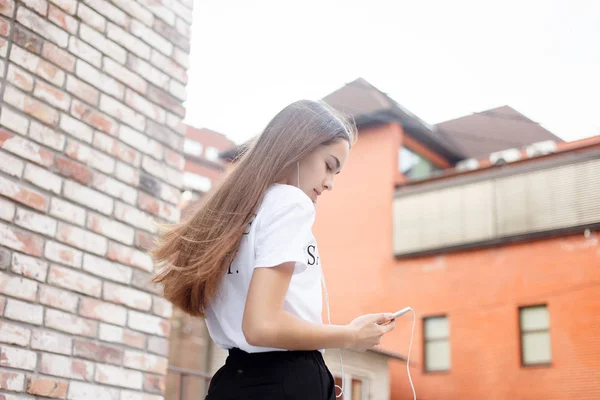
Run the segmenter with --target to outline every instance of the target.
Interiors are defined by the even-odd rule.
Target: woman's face
[[[339,139],[327,145],[321,145],[299,161],[299,185],[298,182],[298,172],[296,168],[292,168],[292,172],[287,183],[298,187],[316,204],[320,195],[326,190],[333,190],[335,175],[340,173],[348,157],[350,149],[347,140]]]

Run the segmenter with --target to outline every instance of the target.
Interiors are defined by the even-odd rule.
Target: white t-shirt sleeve
[[[255,263],[254,268],[261,267],[272,267],[287,262],[295,262],[294,275],[307,269],[307,248],[313,241],[312,227],[315,217],[315,209],[311,202],[306,199],[285,199],[289,200],[274,212],[261,218],[257,226],[255,246]]]

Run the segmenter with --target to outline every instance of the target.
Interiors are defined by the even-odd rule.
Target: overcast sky
[[[600,0],[505,0],[501,2],[482,0],[347,0],[341,1],[319,0],[288,1],[282,0],[195,0],[194,18],[186,122],[194,126],[210,128],[225,134],[239,143],[260,132],[275,113],[291,102],[301,98],[318,99],[358,77],[364,78],[425,121],[435,123],[508,104],[562,138],[569,141],[600,134]]]

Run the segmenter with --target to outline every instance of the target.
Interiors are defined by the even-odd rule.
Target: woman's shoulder
[[[309,197],[299,188],[291,185],[283,184],[272,184],[265,193],[261,207],[261,210],[269,210],[274,213],[280,210],[295,208],[296,206],[303,210],[314,212],[314,205]]]

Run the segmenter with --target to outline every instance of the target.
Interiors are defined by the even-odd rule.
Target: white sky
[[[210,128],[225,134],[239,143],[259,133],[275,113],[291,102],[301,98],[318,99],[358,77],[364,78],[425,121],[435,123],[508,104],[564,139],[569,141],[600,134],[600,0],[594,0],[394,0],[301,0],[195,0],[191,61],[186,122],[195,126]]]

